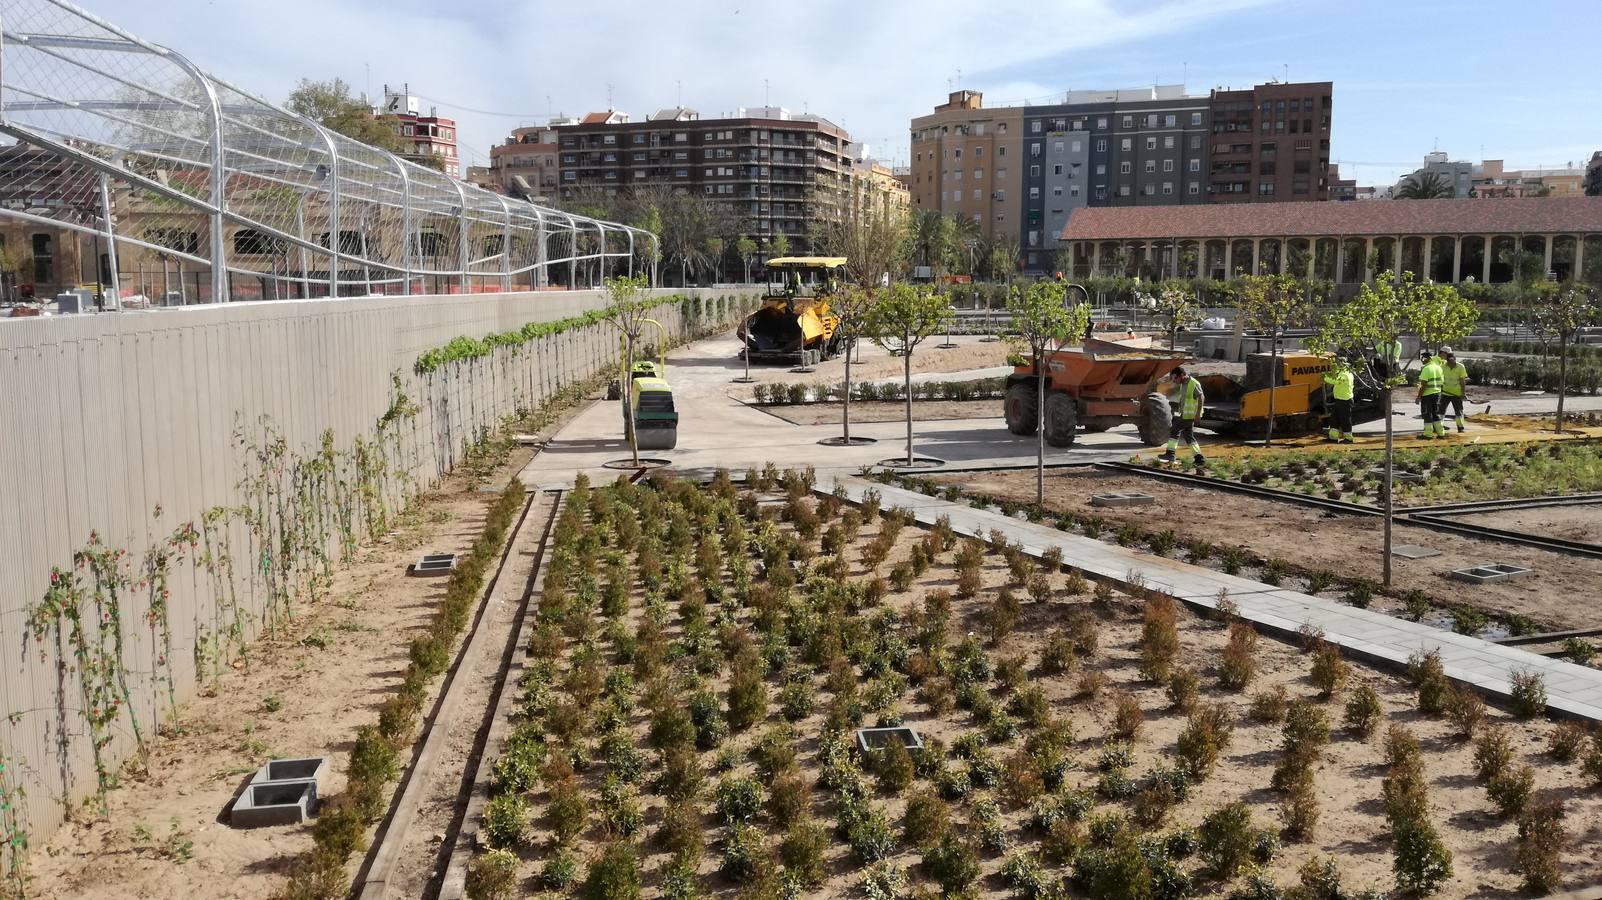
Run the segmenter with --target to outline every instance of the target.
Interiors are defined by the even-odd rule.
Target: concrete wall
[[[0,482],[0,545],[8,555],[0,577],[0,794],[21,783],[27,791],[22,823],[38,838],[60,822],[63,805],[95,791],[96,771],[80,681],[69,640],[61,647],[50,614],[40,642],[30,635],[29,616],[51,592],[52,570],[74,571],[74,553],[92,542],[128,551],[118,563],[128,707],[106,726],[105,762],[111,767],[134,746],[135,725],[148,737],[205,674],[304,595],[323,559],[337,566],[341,549],[459,462],[466,444],[517,409],[536,409],[563,388],[614,366],[619,342],[610,325],[581,328],[417,375],[413,365],[420,354],[462,336],[475,338],[605,307],[603,292],[544,293],[266,302],[0,321],[0,429],[6,448]],[[144,560],[165,561],[169,639],[146,617],[155,602]],[[675,302],[653,313],[675,338],[713,324],[688,322],[684,304]],[[80,569],[82,590],[67,599],[82,607],[92,649],[99,647],[94,593]],[[397,406],[397,390],[410,400],[379,437],[379,419]],[[678,292],[732,298],[734,290]],[[188,522],[198,531],[171,538]]]

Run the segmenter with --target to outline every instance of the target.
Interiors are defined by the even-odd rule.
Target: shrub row
[[[428,688],[449,666],[452,648],[467,624],[481,594],[485,580],[526,497],[522,483],[513,478],[490,508],[482,531],[465,558],[459,560],[446,585],[446,595],[426,633],[412,640],[408,650],[409,662],[399,689],[380,706],[378,724],[359,726],[349,760],[347,790],[325,803],[313,831],[315,847],[295,864],[286,896],[291,900],[327,900],[344,896],[348,889],[344,864],[363,845],[366,831],[386,809],[389,784],[398,776],[398,754],[411,740]]]
[[[1005,376],[975,380],[915,382],[912,386],[914,400],[940,400],[963,401],[1001,398],[1007,389]],[[831,384],[756,384],[753,389],[754,402],[758,405],[793,405],[844,400],[845,386],[843,381]],[[905,384],[899,383],[857,382],[852,384],[852,399],[862,401],[900,401],[906,398]]]

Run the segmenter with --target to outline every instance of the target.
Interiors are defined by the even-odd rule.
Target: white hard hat
[[[1453,352],[1452,348],[1448,346],[1442,346],[1439,351],[1442,354],[1449,354]]]

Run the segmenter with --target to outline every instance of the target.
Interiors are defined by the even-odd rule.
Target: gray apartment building
[[[1105,91],[1069,91],[1060,105],[1026,107],[1024,114],[1023,220],[1021,240],[1027,269],[1038,271],[1050,266],[1060,235],[1074,209],[1089,206],[1133,206],[1207,203],[1205,170],[1210,128],[1210,96],[1188,96],[1181,85],[1162,85],[1149,88]]]

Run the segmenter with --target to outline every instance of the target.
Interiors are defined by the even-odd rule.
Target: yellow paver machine
[[[829,310],[829,299],[841,286],[847,259],[843,257],[778,257],[767,261],[768,283],[761,306],[740,326],[738,333],[752,362],[793,362],[799,365],[812,365],[836,356],[842,351],[842,340],[838,330],[839,319]]]

